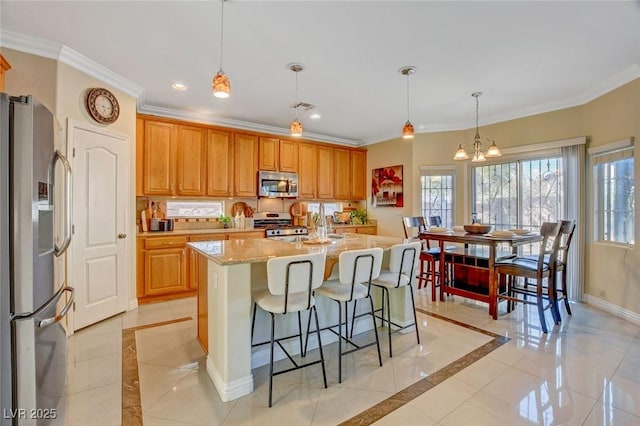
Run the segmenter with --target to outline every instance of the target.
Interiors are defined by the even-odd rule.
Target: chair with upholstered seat
[[[372,281],[379,277],[382,263],[383,250],[379,247],[368,249],[350,250],[341,252],[339,256],[339,278],[335,280],[328,280],[315,290],[316,296],[323,296],[338,303],[338,323],[324,328],[338,335],[339,370],[338,377],[339,384],[342,380],[342,356],[373,345],[377,346],[379,365],[382,366],[382,360],[375,318],[375,314],[371,291]],[[370,315],[372,319],[373,330],[375,335],[375,341],[363,345],[357,344],[349,339],[348,324],[348,303],[361,299],[369,299]],[[351,350],[343,351],[343,341],[352,346]],[[307,339],[311,327],[307,326]],[[345,329],[344,335],[342,331],[343,324]],[[333,330],[337,327],[338,331]],[[344,311],[344,320],[342,316]]]
[[[440,247],[431,248],[428,240],[423,240],[423,248],[420,254],[419,271],[417,276],[419,289],[431,282],[431,291],[432,301],[436,301],[437,288],[440,287],[439,276],[437,265],[441,258]],[[421,216],[407,216],[403,218],[403,228],[406,239],[419,239],[420,233],[427,230],[425,219]],[[444,298],[441,293],[441,300]]]
[[[321,286],[324,274],[326,255],[322,252],[317,253],[271,258],[267,262],[268,291],[260,294],[255,303],[263,310],[269,313],[271,317],[271,328],[270,341],[265,343],[270,343],[269,386],[269,408],[272,404],[273,376],[321,363],[324,385],[327,389],[327,381],[318,318],[313,291]],[[275,338],[275,315],[285,315],[289,313],[298,313],[298,322],[300,322],[300,311],[309,311],[309,322],[312,316],[315,318],[320,359],[315,361],[302,364],[298,364],[286,350],[281,341],[293,338],[299,338],[302,344],[302,333],[300,329],[298,334],[291,336]],[[274,372],[274,349],[276,343],[295,366],[278,372]],[[306,347],[303,352],[301,344],[301,355],[306,356]]]
[[[389,350],[389,356],[392,357],[392,325],[396,328],[395,332],[414,326],[416,331],[417,343],[420,344],[420,340],[415,307],[415,302],[412,284],[415,268],[418,262],[422,247],[420,242],[413,242],[409,243],[392,245],[391,249],[389,263],[389,269],[383,269],[377,279],[371,283],[382,290],[381,313],[381,319],[384,325],[386,320],[388,328]],[[412,304],[413,322],[402,326],[391,321],[390,295],[390,290],[395,289],[399,289],[402,287],[407,287],[410,295]],[[354,315],[355,313],[355,303],[354,305]]]
[[[572,315],[568,297],[567,284],[567,269],[568,253],[576,226],[575,220],[561,220],[560,222],[561,226],[560,231],[562,239],[559,246],[555,269],[557,273],[561,273],[561,280],[555,280],[555,288],[556,302],[564,300],[565,307],[568,315]],[[528,255],[529,258],[535,258],[535,255]],[[545,259],[545,262],[548,262],[548,255]],[[528,284],[527,280],[524,284]],[[559,309],[557,309],[558,315],[559,313]]]
[[[500,289],[497,296],[497,302],[507,299],[507,312],[511,311],[512,302],[518,302],[537,306],[541,328],[545,334],[548,331],[544,315],[545,310],[550,309],[555,323],[559,323],[559,316],[555,299],[555,267],[559,245],[561,240],[560,223],[552,222],[544,222],[539,230],[543,239],[536,259],[527,256],[510,258],[497,261],[494,265],[494,271],[499,275]],[[536,279],[535,290],[529,289],[527,284],[519,284],[517,278],[522,276],[525,280]],[[527,295],[533,295],[536,300],[528,300]],[[547,286],[543,285],[546,278]],[[521,299],[519,295],[525,295]]]

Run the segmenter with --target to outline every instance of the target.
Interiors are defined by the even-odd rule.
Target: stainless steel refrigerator
[[[51,112],[31,96],[12,97],[2,93],[0,97],[0,366],[1,370],[0,395],[2,406],[1,425],[22,425],[49,424],[61,416],[58,405],[65,381],[66,347],[66,334],[61,324],[73,302],[73,289],[64,283],[57,288],[54,282],[54,256],[60,256],[69,246],[71,235],[71,170],[68,162],[60,152],[54,150],[54,118]],[[61,235],[54,236],[54,222],[63,223]],[[59,199],[62,206],[55,205],[54,198]],[[60,182],[55,181],[58,174]]]

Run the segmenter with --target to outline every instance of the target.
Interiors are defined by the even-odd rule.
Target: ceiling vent
[[[311,104],[303,102],[299,102],[293,105],[290,107],[294,109],[306,111],[311,110],[315,108],[315,106]]]

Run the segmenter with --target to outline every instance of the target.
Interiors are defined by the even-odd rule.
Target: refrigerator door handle
[[[68,286],[64,286],[59,289],[49,300],[33,312],[13,314],[10,318],[10,321],[16,321],[28,319],[38,319],[38,327],[44,327],[58,321],[64,317],[72,305],[73,305],[75,292],[74,288]],[[64,292],[70,292],[71,295],[67,303],[60,313],[53,317],[41,319],[37,316],[47,309],[53,304],[56,304],[62,296]]]
[[[63,308],[58,314],[53,317],[50,317],[45,319],[41,319],[38,323],[38,327],[42,328],[58,322],[64,318],[69,310],[73,306],[75,298],[75,290],[71,287],[65,286],[63,289],[64,292],[68,291],[71,293],[67,302]]]
[[[70,164],[64,155],[58,150],[56,150],[50,161],[48,173],[49,175],[49,183],[53,186],[55,186],[55,166],[57,161],[61,161],[65,170],[65,176],[64,180],[65,188],[65,209],[64,232],[64,240],[60,246],[55,245],[54,252],[57,258],[64,253],[68,247],[71,241],[72,235],[72,191],[71,168]],[[50,199],[49,204],[53,205],[53,194]]]

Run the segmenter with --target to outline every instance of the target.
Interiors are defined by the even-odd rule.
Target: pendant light
[[[482,92],[475,92],[470,95],[476,99],[476,132],[473,144],[473,153],[472,162],[484,162],[487,158],[500,157],[501,153],[494,140],[485,154],[482,152],[481,147],[482,147],[481,140],[479,133],[479,98],[482,94]],[[460,144],[454,156],[453,160],[467,160],[469,157],[462,145]]]
[[[287,65],[288,68],[295,73],[296,77],[295,106],[294,104],[295,113],[295,117],[294,121],[290,124],[290,132],[291,136],[296,137],[301,137],[303,132],[303,127],[302,123],[298,119],[298,73],[304,70],[303,64],[299,63],[292,63]]]
[[[407,120],[403,127],[402,132],[402,139],[414,139],[414,127],[410,121],[409,116],[409,108],[410,102],[409,93],[410,95],[409,86],[409,76],[416,72],[416,68],[413,66],[406,66],[399,69],[398,72],[399,72],[407,77],[406,81],[407,87],[407,92],[406,96],[407,102]]]
[[[223,37],[224,33],[223,29],[224,17],[224,4],[226,0],[220,0],[221,4],[220,35],[220,67],[213,79],[212,84],[213,96],[220,98],[228,98],[230,95],[230,83],[228,78],[225,74],[222,68],[223,48]]]

